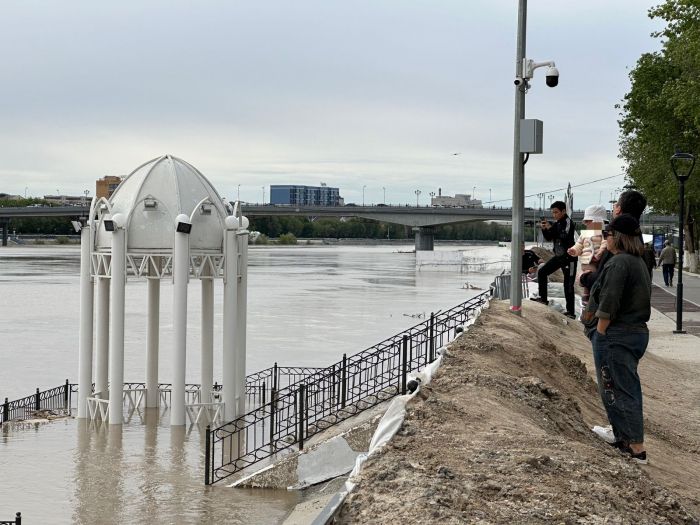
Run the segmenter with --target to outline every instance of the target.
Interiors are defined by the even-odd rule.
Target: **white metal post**
[[[110,296],[110,341],[109,348],[110,352],[109,373],[110,382],[109,387],[110,400],[109,407],[109,425],[121,425],[123,421],[123,394],[124,372],[124,330],[125,308],[126,262],[126,233],[115,215],[114,219],[115,227],[113,232],[112,245]]]
[[[237,235],[238,253],[238,275],[237,298],[236,321],[236,331],[235,335],[236,341],[236,370],[235,374],[236,378],[236,386],[235,390],[237,411],[239,416],[245,413],[246,362],[247,308],[247,269],[248,245],[249,231],[240,229]]]
[[[176,231],[175,236],[173,254],[173,313],[174,335],[174,356],[171,398],[171,426],[185,425],[186,421],[185,406],[186,353],[187,303],[187,289],[189,274],[189,232]],[[189,224],[189,217],[180,214],[176,220],[176,227],[180,224]]]
[[[100,393],[103,399],[107,398],[108,381],[109,345],[110,294],[110,284],[111,280],[106,277],[102,276],[97,278],[96,293],[97,294],[96,303],[97,310],[95,328],[96,332],[95,379],[95,392]]]
[[[236,403],[236,345],[235,326],[237,321],[238,249],[236,237],[238,226],[238,219],[230,215],[226,220],[226,226],[224,242],[225,266],[223,301],[223,356],[222,377],[224,408],[224,416],[227,421],[233,420],[239,415]]]
[[[210,395],[213,385],[213,348],[214,326],[214,283],[213,276],[203,276],[201,279],[201,385],[201,397],[200,402],[205,403],[210,402]]]
[[[91,275],[91,229],[88,221],[81,230],[81,256],[80,279],[80,323],[79,346],[79,365],[78,406],[78,418],[87,418],[87,397],[91,396],[92,386],[93,344],[93,326],[94,290]]]
[[[149,272],[148,285],[148,318],[147,341],[146,372],[146,408],[158,407],[158,399],[159,393],[158,388],[159,380],[158,376],[159,356],[159,323],[160,301],[160,279],[152,267]]]

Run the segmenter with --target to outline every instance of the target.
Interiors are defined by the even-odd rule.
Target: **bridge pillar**
[[[9,221],[5,220],[6,221],[0,221],[0,227],[2,227],[2,246],[7,246],[8,244],[8,239]]]
[[[415,251],[433,251],[434,247],[434,227],[429,226],[427,227],[418,227],[413,229],[415,236]]]

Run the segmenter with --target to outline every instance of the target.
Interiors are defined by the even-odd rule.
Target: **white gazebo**
[[[184,425],[186,421],[185,381],[187,358],[186,344],[188,285],[190,278],[199,279],[201,284],[201,402],[207,403],[213,385],[214,279],[223,278],[223,352],[222,375],[224,415],[228,421],[244,413],[245,391],[248,221],[237,208],[223,201],[209,181],[195,167],[180,159],[166,155],[147,162],[132,172],[120,185],[110,199],[93,199],[88,220],[83,225],[81,235],[81,275],[78,418],[88,418],[88,399],[101,402],[110,424],[118,425],[123,423],[124,369],[125,290],[127,275],[147,279],[148,324],[145,357],[145,407],[157,407],[159,400],[158,384],[160,282],[162,278],[171,278],[173,283],[173,305],[174,357],[170,407],[171,425]],[[95,395],[91,394],[93,379],[93,345]]]

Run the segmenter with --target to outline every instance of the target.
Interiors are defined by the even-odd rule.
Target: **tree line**
[[[643,53],[630,73],[631,87],[620,105],[620,156],[625,162],[625,173],[630,185],[644,193],[652,207],[660,213],[678,213],[680,209],[678,184],[671,169],[670,158],[677,150],[700,155],[700,99],[698,88],[700,84],[700,0],[667,0],[648,11],[649,18],[664,21],[665,27],[651,36],[660,40],[662,48],[654,53]],[[688,260],[691,271],[697,271],[699,229],[697,223],[700,213],[700,168],[690,178],[686,184],[684,237],[689,254]]]
[[[9,227],[10,232],[14,231],[19,234],[67,235],[76,233],[67,217],[29,217],[27,218],[13,218],[10,220]],[[47,206],[50,205],[40,198],[29,198],[25,199],[0,199],[0,207],[24,207],[36,204]]]
[[[256,217],[250,218],[250,229],[261,233],[271,238],[290,233],[299,238],[374,239],[412,239],[414,235],[411,227],[380,222],[367,219],[357,218],[342,219],[334,218],[320,218],[312,221],[307,218],[294,216],[286,217]],[[511,227],[495,223],[475,222],[464,223],[443,225],[435,228],[434,238],[440,240],[477,240],[510,241]]]

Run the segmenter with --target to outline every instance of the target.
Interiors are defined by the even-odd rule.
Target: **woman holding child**
[[[644,247],[641,240],[639,223],[631,214],[620,214],[602,231],[609,251],[614,255],[605,265],[590,292],[590,300],[583,320],[587,327],[587,334],[592,342],[599,392],[615,437],[614,445],[637,461],[647,463],[644,441],[642,395],[637,366],[647,347],[649,335],[646,323],[650,316],[650,279],[643,257]]]

